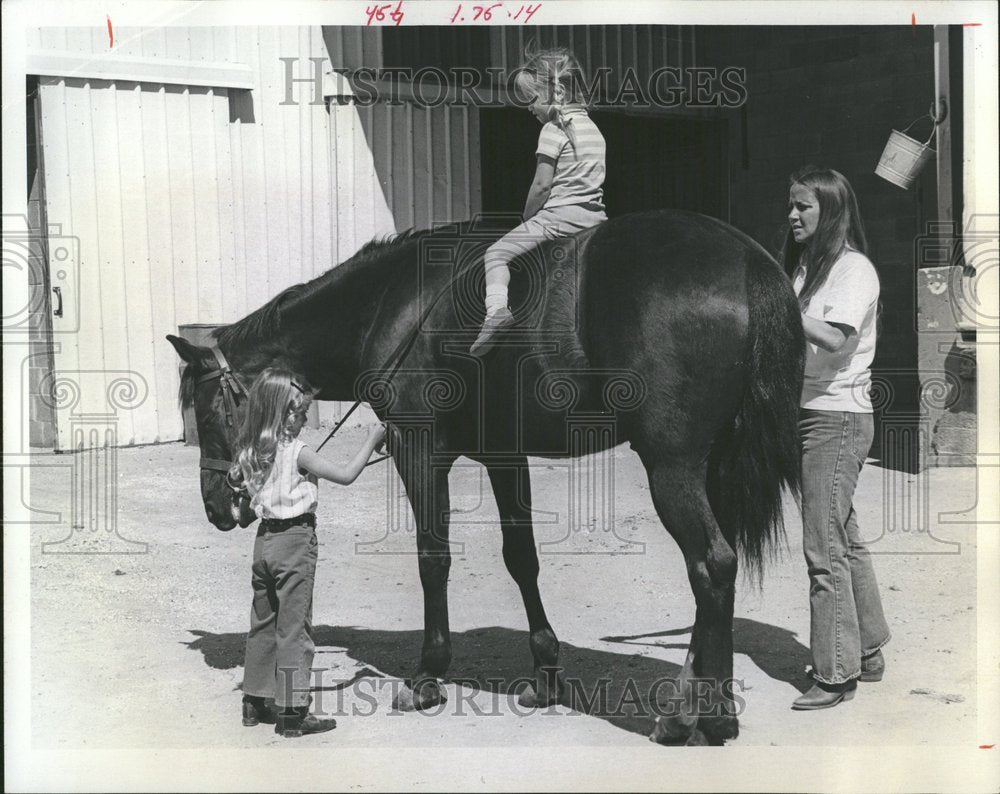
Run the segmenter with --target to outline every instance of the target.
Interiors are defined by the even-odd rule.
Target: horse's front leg
[[[489,463],[487,468],[500,514],[503,537],[503,556],[507,569],[520,590],[526,611],[529,625],[529,643],[533,658],[535,683],[521,691],[519,702],[523,707],[547,706],[559,700],[562,687],[562,675],[558,665],[559,642],[547,619],[538,587],[539,564],[533,533],[531,514],[531,496],[529,471],[526,458],[518,457]]]
[[[446,673],[451,661],[451,649],[447,594],[448,577],[451,561],[449,538],[450,507],[449,503],[448,474],[453,460],[432,462],[427,446],[420,443],[407,447],[396,458],[397,467],[403,481],[415,517],[419,573],[424,597],[424,638],[419,665],[414,676],[394,699],[393,707],[404,711],[430,708],[448,699],[438,682]]]

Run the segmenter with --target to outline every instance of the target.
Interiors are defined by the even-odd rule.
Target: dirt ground
[[[607,677],[610,709],[595,717],[562,706],[526,713],[506,689],[531,670],[525,619],[518,591],[504,569],[495,507],[481,467],[462,460],[452,473],[454,557],[449,590],[453,654],[448,706],[436,713],[397,713],[390,708],[394,686],[414,669],[421,642],[423,609],[411,529],[385,526],[408,511],[390,464],[374,465],[349,489],[323,483],[320,490],[320,553],[314,612],[320,668],[317,707],[338,717],[337,731],[297,741],[310,747],[625,747],[656,753],[664,749],[646,741],[653,721],[622,701],[631,680],[643,699],[654,682],[679,673],[695,611],[680,552],[655,516],[639,459],[623,446],[602,461],[613,466],[615,526],[571,526],[567,517],[568,462],[532,461],[537,540],[541,545],[541,589],[568,674],[591,688]],[[117,499],[117,537],[84,527],[70,530],[73,457],[40,455],[32,477],[32,505],[61,516],[33,528],[31,579],[32,741],[34,748],[242,748],[289,745],[268,727],[244,728],[239,724],[243,652],[249,613],[252,529],[220,533],[206,521],[198,489],[198,449],[178,444],[116,450],[116,458],[93,457],[92,468],[115,460],[107,475]],[[893,640],[886,648],[887,672],[881,684],[862,684],[855,700],[824,712],[792,712],[789,703],[807,684],[802,671],[809,661],[807,581],[794,505],[788,509],[788,550],[769,569],[761,592],[741,580],[736,599],[735,674],[744,706],[737,746],[902,745],[974,742],[976,699],[976,535],[971,512],[976,502],[976,472],[970,468],[935,469],[918,476],[865,467],[855,499],[861,525],[872,546]],[[346,459],[361,443],[362,429],[346,429],[328,449],[332,458]],[[85,474],[76,493],[86,512],[104,499]],[[315,445],[321,431],[306,429],[303,440]]]

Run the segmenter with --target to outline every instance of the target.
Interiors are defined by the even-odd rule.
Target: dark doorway
[[[642,210],[660,208],[686,209],[723,219],[728,219],[726,144],[726,130],[724,121],[642,117],[606,112],[594,112],[593,117],[607,141],[607,175],[605,185],[605,201],[609,217]],[[535,167],[535,149],[539,132],[538,122],[523,108],[482,108],[480,120],[482,182],[482,208],[485,213],[521,213]]]
[[[29,444],[33,447],[54,447],[56,443],[56,418],[51,395],[44,393],[46,381],[53,372],[54,364],[52,341],[53,333],[51,313],[47,242],[48,225],[46,218],[44,184],[44,159],[42,155],[42,134],[39,103],[39,80],[37,76],[28,76],[26,82],[27,204],[27,258],[29,281],[29,314],[28,318],[29,350],[28,381],[29,407]]]

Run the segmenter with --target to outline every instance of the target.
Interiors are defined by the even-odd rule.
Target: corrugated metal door
[[[57,449],[152,442],[181,435],[180,414],[176,407],[176,355],[163,336],[176,327],[177,316],[232,316],[236,292],[226,275],[232,272],[233,227],[231,214],[220,207],[220,197],[228,198],[232,180],[229,151],[217,151],[229,116],[226,92],[90,80],[41,78],[40,94],[48,218],[73,234],[61,244],[50,228],[50,269],[54,283],[64,283],[62,316],[53,317],[54,349],[53,390],[57,422]]]

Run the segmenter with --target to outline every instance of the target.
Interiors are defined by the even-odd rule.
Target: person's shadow
[[[655,717],[668,709],[681,669],[680,665],[637,653],[615,652],[578,647],[563,641],[560,645],[560,666],[564,669],[567,695],[562,701],[576,710],[604,720],[617,727],[644,736],[652,731]],[[452,660],[449,680],[478,691],[504,696],[516,695],[532,672],[527,632],[496,626],[452,633]],[[322,686],[323,691],[346,689],[363,678],[405,678],[412,674],[412,661],[423,640],[423,631],[391,631],[349,627],[315,626],[314,636],[317,649],[342,648],[358,666],[351,679]],[[809,655],[789,631],[753,621],[736,619],[735,651],[749,654],[767,674],[801,687],[802,654]],[[206,663],[214,669],[232,669],[244,664],[246,633],[215,634],[199,630],[189,630],[197,638],[185,645],[203,654]],[[633,645],[686,649],[686,645],[643,641],[689,633],[691,628],[684,628],[633,637],[606,637],[602,640]]]

